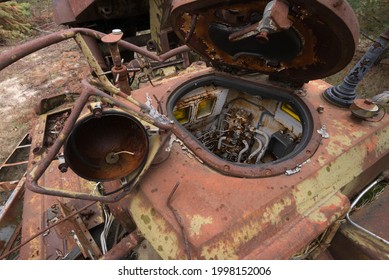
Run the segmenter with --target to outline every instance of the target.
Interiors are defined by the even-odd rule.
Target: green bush
[[[375,39],[383,32],[389,28],[389,0],[348,0],[348,1],[355,11],[358,17],[362,34],[374,39]]]
[[[23,39],[27,36],[32,32],[32,26],[28,23],[30,15],[30,4],[26,3],[18,3],[15,1],[9,1],[0,3],[0,39],[1,43],[5,43],[10,42],[17,40]]]

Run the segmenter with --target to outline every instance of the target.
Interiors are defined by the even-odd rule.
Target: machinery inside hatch
[[[149,2],[150,19],[161,21],[150,25],[154,48],[133,44],[122,30],[116,28],[109,35],[87,28],[74,28],[60,31],[0,54],[0,69],[12,64],[15,60],[50,44],[73,38],[88,60],[92,75],[81,82],[82,90],[70,103],[45,100],[38,111],[37,120],[31,132],[32,139],[26,179],[25,208],[23,215],[23,240],[21,256],[27,259],[55,257],[57,245],[67,251],[60,258],[112,259],[123,258],[152,258],[149,254],[166,259],[214,259],[291,258],[323,255],[329,246],[316,246],[316,240],[328,245],[339,228],[350,204],[348,199],[388,167],[387,117],[374,124],[366,124],[351,118],[348,111],[328,103],[324,115],[321,94],[329,85],[319,80],[306,82],[331,75],[346,66],[351,59],[357,43],[357,19],[346,1],[321,0],[317,1],[287,0],[259,1],[233,1],[175,0]],[[64,20],[75,26],[78,20],[83,24],[89,12],[94,13],[103,1],[82,1],[89,4],[83,10],[79,3],[68,13],[77,13]],[[55,138],[47,138],[48,124],[55,116],[66,116],[66,121],[61,119],[61,131],[55,131]],[[35,233],[30,224],[42,224],[57,230]],[[196,52],[207,64],[200,62],[189,63],[190,51]],[[95,44],[109,50],[109,64],[98,49]],[[130,62],[120,55],[123,49],[135,54]],[[176,42],[168,42],[171,31],[183,46],[174,47]],[[33,251],[34,246],[43,246],[46,250],[40,255]],[[325,125],[337,134],[329,141]],[[114,217],[117,225],[113,238],[110,229]],[[113,12],[107,7],[99,10],[100,15]],[[171,19],[170,26],[165,25],[166,14]],[[157,76],[152,75],[156,69],[165,70]],[[36,204],[48,206],[43,212]],[[107,247],[107,239],[116,240]],[[63,1],[55,1],[57,9]],[[125,1],[127,9],[133,1]],[[310,165],[302,171],[302,167],[311,161]],[[99,238],[91,236],[98,231]],[[263,74],[272,76],[269,81]]]
[[[239,164],[259,164],[280,161],[299,147],[304,134],[308,134],[307,129],[303,125],[302,119],[288,100],[280,100],[263,97],[259,91],[256,96],[237,89],[210,85],[191,90],[177,101],[172,113],[177,121],[201,143],[203,147],[222,159],[229,162]]]

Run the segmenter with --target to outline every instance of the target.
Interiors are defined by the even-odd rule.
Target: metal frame
[[[0,71],[20,59],[38,50],[71,38],[75,40],[86,58],[92,70],[97,76],[99,81],[91,81],[94,85],[99,87],[110,93],[109,94],[93,86],[86,79],[82,83],[84,88],[78,99],[72,108],[72,112],[67,120],[61,133],[47,153],[37,165],[27,174],[26,188],[34,192],[49,195],[88,200],[91,200],[109,203],[118,201],[128,194],[143,176],[158,152],[168,138],[169,133],[160,136],[150,136],[154,138],[154,145],[152,145],[144,168],[136,179],[122,189],[121,192],[106,196],[99,196],[95,195],[48,188],[39,185],[38,181],[50,164],[56,157],[88,101],[91,96],[99,97],[110,104],[119,108],[128,113],[153,125],[161,130],[167,131],[172,128],[172,124],[166,117],[156,114],[156,110],[150,106],[141,103],[126,94],[116,87],[108,80],[87,44],[83,38],[85,36],[100,40],[107,34],[84,28],[73,28],[64,30],[45,36],[39,38],[16,47],[10,50],[5,51],[0,54]],[[162,55],[158,56],[139,47],[130,43],[121,40],[117,43],[121,47],[138,53],[148,58],[159,62],[163,62],[176,55],[180,54],[189,50],[188,46],[182,46],[172,50]],[[138,107],[140,111],[134,110],[128,102]],[[117,97],[124,99],[123,101],[118,99]]]
[[[385,180],[389,180],[389,171],[386,171],[381,175],[363,190],[352,203],[346,215],[346,218],[348,222],[360,230],[369,235],[377,239],[387,245],[389,245],[389,241],[377,235],[358,224],[351,219],[350,214],[355,206],[365,194],[369,191],[379,183]]]

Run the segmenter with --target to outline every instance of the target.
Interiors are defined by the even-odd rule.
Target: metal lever
[[[286,2],[278,0],[273,0],[267,4],[264,11],[262,20],[239,31],[230,34],[229,39],[231,41],[238,41],[255,35],[257,39],[262,42],[265,43],[269,41],[268,35],[272,33],[280,32],[280,31],[288,29],[291,27],[292,23],[288,18],[289,8],[288,4]]]

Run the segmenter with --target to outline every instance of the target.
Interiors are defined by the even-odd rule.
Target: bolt
[[[322,113],[324,112],[324,107],[325,106],[321,105],[317,108],[317,112],[321,114]]]
[[[340,7],[343,3],[345,1],[341,0],[337,0],[333,5],[334,8],[336,8]]]
[[[268,36],[269,32],[266,30],[261,30],[259,34],[258,34],[256,38],[258,39],[260,43],[267,43],[269,40]]]
[[[103,114],[102,110],[99,108],[97,108],[93,110],[93,113],[94,117],[99,118],[101,118]]]
[[[63,163],[58,166],[58,167],[61,173],[66,173],[68,169],[68,167],[66,163]]]
[[[43,150],[42,147],[41,148],[38,144],[33,150],[33,154],[37,155],[41,154]]]

